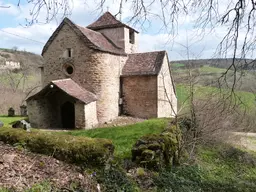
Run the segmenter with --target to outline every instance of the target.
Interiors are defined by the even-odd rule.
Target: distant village
[[[20,62],[9,60],[5,59],[1,59],[3,60],[0,60],[0,70],[9,70],[20,69],[21,67]]]

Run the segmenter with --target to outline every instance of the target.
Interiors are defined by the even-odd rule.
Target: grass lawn
[[[214,67],[206,66],[201,67],[199,69],[200,73],[216,73],[221,74],[227,71],[226,70],[226,69]]]
[[[227,185],[229,184],[235,186],[237,185],[237,189],[244,185],[250,186],[250,182],[252,185],[254,182],[254,187],[256,187],[256,166],[255,168],[256,157],[254,153],[250,153],[234,147],[222,145],[217,145],[213,147],[201,147],[198,152],[198,163],[201,167],[207,171],[206,179],[209,181],[217,181],[220,183],[224,183]]]
[[[131,151],[132,147],[139,138],[145,135],[152,134],[156,134],[161,132],[168,125],[169,119],[151,119],[143,122],[131,125],[117,127],[105,128],[100,128],[88,130],[78,130],[66,132],[60,132],[63,134],[68,134],[76,136],[85,136],[93,138],[102,138],[111,139],[113,142],[115,146],[115,156],[123,158],[128,157],[131,155]]]
[[[186,65],[182,63],[171,63],[171,67],[177,68],[180,67],[184,67]]]
[[[3,122],[5,127],[10,127],[10,125],[9,124],[15,121],[21,120],[25,118],[23,117],[18,116],[12,117],[10,117],[2,115],[2,117],[0,114],[0,121]]]
[[[236,91],[236,95],[243,103],[245,107],[250,109],[255,107],[255,96],[253,93],[241,91]],[[187,85],[180,84],[176,84],[176,88],[178,101],[179,107],[185,102],[186,105],[188,99],[189,93],[189,86]],[[195,85],[195,98],[198,99],[207,96],[207,94],[218,93],[219,91],[219,89],[215,87],[205,86],[201,86],[197,85],[196,87]]]

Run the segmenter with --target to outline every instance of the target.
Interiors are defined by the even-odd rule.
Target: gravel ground
[[[63,191],[68,191],[75,184],[86,191],[97,191],[97,183],[94,182],[89,175],[82,171],[79,167],[62,162],[52,157],[36,154],[31,153],[23,149],[15,148],[11,146],[3,144],[0,140],[0,187],[8,188],[12,188],[16,191],[23,191],[31,187],[37,183],[41,183],[47,181],[53,186]]]

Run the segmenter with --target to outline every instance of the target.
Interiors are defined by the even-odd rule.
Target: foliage
[[[111,167],[102,170],[97,173],[96,174],[96,178],[99,183],[103,185],[103,191],[111,192],[122,191],[129,192],[133,192],[137,191],[136,185],[134,183],[130,178],[128,178],[126,174],[123,170],[119,168],[114,166],[109,166]]]
[[[122,158],[127,158],[131,157],[131,149],[132,147],[138,139],[144,135],[151,134],[157,134],[162,132],[166,127],[169,121],[169,119],[150,119],[152,120],[147,120],[143,122],[134,124],[132,125],[121,126],[108,128],[100,128],[89,130],[76,130],[67,132],[63,132],[60,134],[67,134],[75,136],[84,136],[94,138],[103,138],[110,139],[112,140],[115,147],[115,156]]]
[[[30,188],[24,191],[27,192],[53,192],[58,191],[52,187],[50,183],[45,181],[46,182],[37,183],[35,184]]]
[[[80,164],[86,166],[99,166],[105,164],[113,154],[114,147],[111,141],[106,139],[95,139],[84,137],[76,137],[68,135],[58,135],[36,131],[29,132],[19,129],[14,129],[6,128],[0,130],[0,140],[6,143],[12,144],[16,144],[18,143],[22,145],[33,152],[50,155],[60,160],[72,163]]]
[[[251,192],[255,191],[256,183],[256,169],[254,165],[246,164],[247,160],[239,162],[237,157],[229,154],[238,153],[240,158],[242,157],[249,156],[256,159],[256,157],[249,155],[245,152],[242,152],[238,149],[228,146],[219,145],[217,148],[215,143],[215,147],[201,147],[198,152],[198,160],[197,165],[191,166],[187,166],[173,167],[170,169],[164,170],[160,172],[159,176],[154,178],[155,184],[158,188],[158,191],[173,191],[177,192],[196,191],[206,191],[227,192],[225,191],[234,192],[245,192],[243,191]]]
[[[183,166],[179,167],[172,167],[171,169],[163,170],[158,176],[154,178],[155,185],[158,187],[158,191],[167,191],[184,192],[191,191],[189,192],[196,191],[200,191],[200,187],[202,182],[201,171],[199,167],[197,166]]]

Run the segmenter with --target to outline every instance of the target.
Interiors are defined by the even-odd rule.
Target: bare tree
[[[203,37],[205,34],[214,32],[215,28],[220,27],[225,31],[216,52],[217,56],[222,57],[232,57],[233,59],[232,63],[227,69],[227,71],[219,80],[220,85],[225,84],[226,77],[227,73],[231,70],[233,74],[233,82],[231,86],[232,93],[234,91],[236,84],[240,77],[238,70],[238,66],[235,61],[236,58],[246,59],[246,57],[254,57],[254,51],[256,34],[254,29],[256,25],[256,0],[226,0],[222,1],[216,0],[163,0],[159,1],[155,0],[135,0],[131,1],[123,0],[114,0],[120,6],[115,15],[117,16],[123,12],[124,7],[130,6],[130,10],[134,13],[130,19],[130,23],[143,25],[149,23],[154,18],[161,22],[162,26],[161,29],[166,31],[170,35],[169,39],[178,33],[179,19],[185,16],[194,17],[194,27],[199,30],[197,32],[197,37]],[[51,0],[47,1],[41,0],[32,0],[27,2],[32,5],[30,12],[30,18],[26,18],[29,26],[35,23],[47,23],[56,18],[68,16],[72,13],[73,4],[73,0]],[[103,11],[105,6],[108,6],[109,0],[95,0],[95,10]],[[17,6],[20,7],[20,0],[17,0]],[[43,16],[44,20],[39,20],[39,16]],[[88,0],[84,0],[85,4],[89,2]],[[253,65],[253,63],[248,63],[245,65]]]

